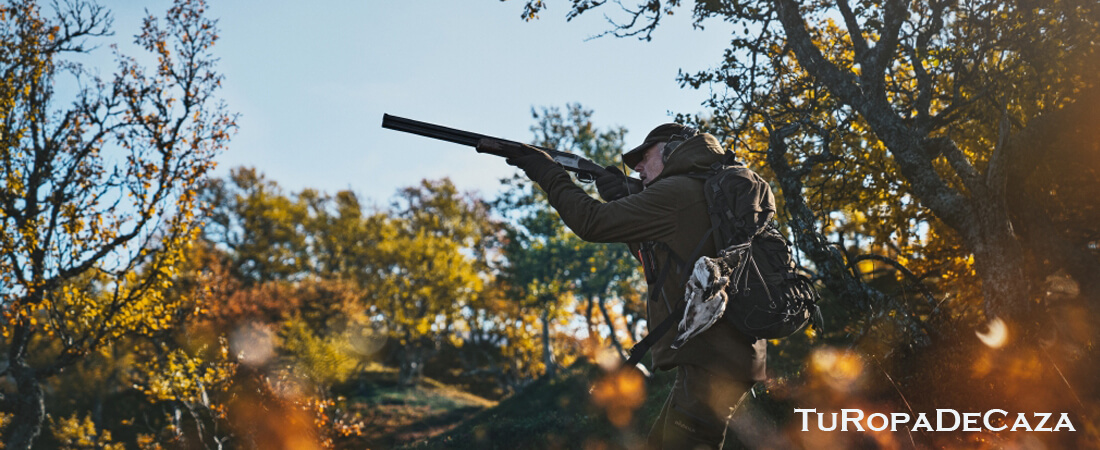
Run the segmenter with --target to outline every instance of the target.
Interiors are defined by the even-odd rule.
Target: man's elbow
[[[597,219],[591,219],[581,222],[575,227],[571,227],[572,231],[581,239],[585,241],[599,243],[608,243],[619,242],[614,234],[609,232],[607,228],[602,222]]]

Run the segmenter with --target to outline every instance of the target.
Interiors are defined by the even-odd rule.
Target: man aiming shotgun
[[[649,289],[646,314],[651,334],[635,348],[629,362],[636,363],[651,345],[654,365],[659,370],[677,369],[676,382],[648,438],[650,448],[673,449],[720,448],[725,437],[728,416],[755,382],[765,380],[766,341],[743,333],[729,321],[721,320],[673,349],[674,334],[663,332],[683,314],[684,287],[691,264],[698,256],[716,257],[720,248],[710,237],[713,231],[704,190],[704,174],[728,158],[715,137],[672,122],[655,127],[640,145],[623,155],[623,163],[640,173],[640,182],[611,167],[605,169],[586,160],[586,168],[572,167],[561,161],[555,153],[535,147],[478,135],[466,135],[473,140],[451,141],[476,146],[477,151],[507,157],[507,163],[521,169],[546,192],[548,200],[568,227],[580,238],[592,242],[627,243],[643,264]],[[573,182],[566,170],[577,171],[581,179],[594,179],[602,202],[593,198]]]

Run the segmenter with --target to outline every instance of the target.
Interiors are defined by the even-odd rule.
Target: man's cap
[[[648,148],[654,144],[664,142],[669,142],[675,136],[683,136],[685,139],[695,134],[695,130],[690,127],[675,123],[665,123],[654,128],[646,137],[643,143],[623,155],[622,159],[625,165],[630,168],[633,168],[644,159],[645,153]]]

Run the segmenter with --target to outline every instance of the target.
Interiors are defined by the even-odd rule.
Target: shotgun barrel
[[[429,123],[387,114],[383,115],[382,128],[409,133],[476,148],[480,139],[491,139],[515,145],[524,145],[517,142]],[[593,180],[598,176],[607,172],[605,168],[589,160],[574,154],[536,146],[532,146],[545,152],[566,169],[577,174],[577,178],[582,181],[588,182]]]
[[[400,131],[441,140],[467,146],[476,147],[479,140],[485,138],[500,139],[485,135],[456,129],[388,114],[384,114],[383,118],[382,127],[396,131]]]

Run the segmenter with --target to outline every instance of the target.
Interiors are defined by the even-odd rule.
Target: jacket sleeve
[[[667,240],[677,232],[677,213],[692,203],[685,204],[682,183],[695,181],[684,178],[671,178],[659,180],[645,188],[641,193],[628,196],[605,204],[593,198],[573,182],[566,171],[559,167],[544,171],[536,181],[548,195],[549,203],[555,208],[566,225],[581,239],[592,242],[621,242],[630,243]],[[689,201],[700,201],[700,197],[689,197]]]

